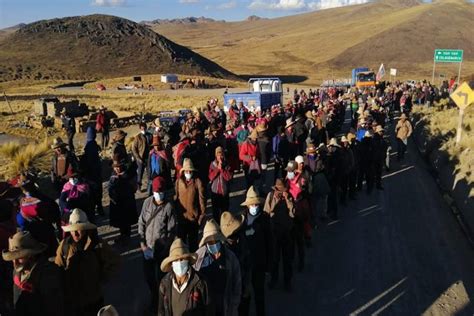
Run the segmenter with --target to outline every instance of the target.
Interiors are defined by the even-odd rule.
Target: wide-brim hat
[[[102,307],[99,311],[97,315],[100,316],[119,316],[119,314],[115,308],[115,307],[111,305],[107,305],[107,306]]]
[[[402,118],[407,119],[407,115],[404,113],[402,113],[400,117],[401,120]]]
[[[289,190],[288,189],[286,182],[282,179],[277,179],[274,186],[271,188],[273,189],[281,192],[285,192]]]
[[[245,216],[243,215],[235,216],[229,212],[226,211],[221,214],[220,223],[220,227],[223,235],[227,238],[233,234],[240,229],[245,221]]]
[[[69,232],[81,230],[90,230],[95,229],[98,227],[89,221],[87,216],[85,212],[80,209],[75,208],[70,215],[68,225],[64,226],[62,226],[63,231],[65,232]]]
[[[180,172],[189,171],[196,171],[196,169],[194,167],[192,160],[188,158],[185,158],[183,162],[183,165],[180,171]]]
[[[52,149],[56,149],[62,147],[66,147],[67,145],[67,144],[63,142],[63,140],[59,137],[58,137],[53,140],[53,144],[51,146]]]
[[[268,127],[266,123],[261,123],[257,125],[255,129],[258,132],[264,132],[268,130]]]
[[[342,147],[337,143],[337,140],[335,138],[331,138],[328,146],[338,147]]]
[[[290,118],[289,117],[286,121],[285,129],[290,127],[295,124],[296,124],[296,121],[294,121]]]
[[[9,245],[8,250],[4,250],[2,253],[3,260],[8,261],[14,261],[12,260],[33,256],[39,254],[43,252],[47,249],[47,245],[39,242],[33,238],[30,232],[26,231],[21,231],[23,232],[18,232],[11,237],[10,237],[8,241]]]
[[[256,140],[258,139],[258,133],[256,129],[253,129],[249,136],[248,137],[249,139]]]
[[[290,171],[291,172],[297,169],[297,165],[296,161],[289,161],[285,169],[286,171]]]
[[[260,197],[254,186],[251,186],[248,190],[246,194],[246,198],[244,202],[240,204],[242,205],[240,206],[260,205],[261,204],[264,202],[264,199]]]
[[[153,122],[153,125],[156,127],[161,127],[161,125],[160,118],[156,118]]]
[[[214,219],[210,219],[210,220],[206,222],[206,224],[204,228],[203,236],[199,244],[199,247],[201,247],[207,243],[211,241],[220,241],[225,243],[226,239],[217,223]]]
[[[310,143],[312,144],[308,144],[305,154],[314,154],[318,151],[317,150],[314,144]]]
[[[99,112],[100,111],[106,110],[106,107],[103,105],[102,104],[99,108]]]
[[[164,259],[161,263],[160,268],[163,272],[170,272],[172,269],[172,262],[179,260],[189,260],[189,265],[193,265],[196,262],[198,255],[190,252],[188,246],[184,243],[182,239],[179,238],[174,240],[170,247],[169,256]]]
[[[118,130],[115,134],[114,136],[114,140],[117,141],[124,140],[127,135],[127,133],[122,130]]]

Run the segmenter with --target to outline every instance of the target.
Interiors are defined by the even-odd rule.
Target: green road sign
[[[434,61],[437,62],[455,63],[459,63],[462,62],[463,58],[463,50],[459,50],[441,49],[435,49],[434,57]]]

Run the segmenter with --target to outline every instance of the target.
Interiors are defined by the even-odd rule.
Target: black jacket
[[[212,308],[208,290],[207,282],[190,266],[191,272],[190,279],[188,282],[186,290],[190,290],[189,293],[191,293],[188,297],[185,315],[193,316],[204,315],[212,315]],[[173,316],[172,307],[172,300],[171,300],[173,272],[168,272],[160,282],[159,291],[158,316]]]

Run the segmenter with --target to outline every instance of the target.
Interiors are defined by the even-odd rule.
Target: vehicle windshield
[[[357,75],[358,81],[363,82],[368,82],[375,81],[375,74],[373,73],[360,73]]]

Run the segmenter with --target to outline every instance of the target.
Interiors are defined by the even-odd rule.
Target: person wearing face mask
[[[230,183],[229,183],[232,178],[232,173],[230,167],[227,163],[224,156],[224,149],[220,146],[215,149],[215,155],[216,159],[212,162],[209,168],[209,179],[211,187],[211,197],[213,216],[216,221],[220,221],[221,213],[229,208],[229,194],[230,192],[229,187]]]
[[[260,198],[255,188],[253,186],[248,189],[245,201],[240,205],[246,208],[244,211],[245,217],[244,228],[243,228],[250,254],[251,264],[251,285],[253,289],[256,315],[261,316],[266,315],[265,308],[265,274],[271,271],[273,256],[273,236],[271,228],[270,218],[269,214],[263,211],[264,198]],[[250,311],[250,296],[247,301],[243,299],[240,306],[241,315],[249,315]]]
[[[294,161],[289,161],[287,168],[287,181],[290,193],[293,199],[295,206],[295,214],[293,232],[294,238],[296,242],[296,246],[298,255],[298,271],[302,271],[304,267],[305,249],[305,239],[310,246],[312,221],[311,210],[311,204],[309,198],[309,192],[308,188],[309,180],[309,175],[304,166],[304,160],[303,156],[297,156]]]
[[[249,246],[247,240],[244,230],[245,217],[243,214],[235,215],[227,211],[222,213],[220,220],[221,231],[226,238],[226,245],[236,256],[239,262],[241,274],[241,298],[239,308],[239,315],[248,315],[248,306],[250,301],[251,289],[251,270],[252,270]]]
[[[166,274],[159,284],[159,293],[158,297],[159,303],[158,316],[171,316],[194,315],[198,316],[213,315],[208,285],[206,281],[199,273],[194,270],[193,265],[197,259],[197,255],[190,252],[188,247],[182,239],[177,238],[171,245],[168,257],[163,260],[160,267],[162,271]]]
[[[64,185],[61,194],[59,198],[59,203],[61,214],[62,222],[67,224],[71,210],[76,208],[80,208],[89,215],[87,217],[93,219],[94,215],[89,185],[83,181],[80,170],[75,169],[70,166],[67,173],[68,175],[68,181]]]
[[[189,244],[191,250],[197,249],[198,239],[198,233],[199,227],[205,215],[206,206],[205,187],[199,178],[194,175],[196,171],[191,160],[189,158],[185,158],[183,162],[183,166],[180,171],[180,175],[175,184],[175,198],[177,211],[178,225],[178,236]]]
[[[175,211],[172,203],[165,198],[166,182],[165,178],[159,176],[154,178],[152,186],[153,194],[144,201],[138,221],[138,233],[140,237],[140,247],[143,253],[143,266],[145,279],[150,290],[152,300],[151,305],[152,312],[156,313],[158,306],[158,286],[164,274],[157,269],[158,265],[168,254],[170,244],[176,236],[177,224]]]
[[[147,127],[146,123],[142,122],[139,125],[140,131],[135,137],[132,144],[132,155],[137,165],[137,185],[139,190],[141,190],[143,174],[144,174],[149,152],[150,142],[150,136],[147,132]]]
[[[226,239],[216,221],[212,219],[205,224],[202,238],[199,244],[199,248],[196,252],[197,256],[197,260],[194,266],[195,270],[199,272],[206,277],[215,310],[215,315],[232,316],[237,316],[241,297],[242,284],[240,264],[237,257],[228,247],[225,243]]]
[[[239,157],[242,162],[247,186],[252,186],[256,180],[260,178],[261,171],[260,166],[260,153],[257,140],[258,136],[256,129],[254,129],[245,142],[241,146],[239,153]]]
[[[54,263],[64,270],[64,288],[65,304],[68,308],[67,315],[76,316],[95,316],[97,312],[104,304],[104,292],[103,287],[108,280],[118,271],[120,260],[120,255],[98,236],[97,227],[89,221],[85,212],[79,209],[75,209],[71,214],[68,225],[61,227],[67,235],[58,246]]]
[[[283,262],[283,273],[285,290],[291,292],[292,267],[294,243],[294,236],[292,233],[294,225],[295,209],[292,196],[288,191],[287,182],[280,178],[276,182],[271,191],[267,196],[264,207],[264,211],[271,217],[272,231],[274,238],[275,260],[273,260],[273,265],[271,269],[271,280],[269,286],[272,290],[278,282],[279,272],[279,264],[281,259]]]
[[[2,252],[2,257],[4,261],[13,262],[13,291],[15,314],[17,316],[42,315],[60,316],[65,315],[63,288],[60,269],[53,263],[48,261],[48,257],[44,253],[47,246],[35,240],[28,231],[15,233],[8,241],[8,250]]]

